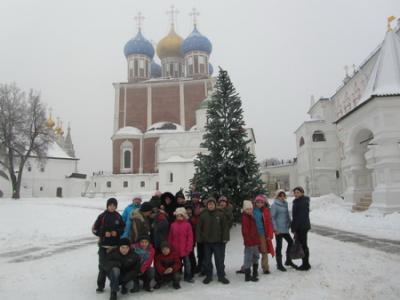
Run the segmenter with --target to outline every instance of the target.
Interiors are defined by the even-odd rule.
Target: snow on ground
[[[376,213],[375,214],[367,211],[363,212],[351,212],[351,210],[343,205],[344,200],[341,198],[333,194],[329,194],[321,197],[313,197],[311,200],[311,210],[310,217],[312,224],[321,225],[333,228],[362,234],[376,238],[382,238],[394,240],[400,240],[400,213],[394,213],[385,215]]]
[[[12,200],[0,200],[0,219],[3,223],[0,227],[0,299],[4,300],[13,299],[26,300],[45,299],[58,300],[69,299],[101,300],[109,298],[109,289],[102,295],[95,294],[97,270],[97,247],[94,239],[74,250],[69,248],[71,239],[78,237],[91,237],[90,228],[95,218],[104,207],[104,199],[25,199],[16,201]],[[226,263],[227,275],[232,284],[225,286],[215,281],[206,287],[197,276],[194,284],[182,283],[182,290],[176,291],[171,288],[164,288],[151,294],[143,292],[134,295],[122,296],[118,299],[172,299],[177,300],[198,299],[210,297],[225,299],[259,299],[267,297],[273,299],[400,299],[400,276],[398,270],[400,266],[400,256],[377,251],[313,234],[309,235],[312,268],[310,272],[301,272],[290,269],[287,273],[277,272],[275,262],[271,262],[272,275],[262,275],[259,283],[245,283],[242,275],[236,275],[235,270],[239,268],[243,259],[243,247],[239,227],[232,230],[232,239],[227,248]],[[43,256],[32,256],[18,262],[13,262],[19,256],[10,257],[8,250],[15,249],[22,252],[32,246],[40,246],[46,243],[47,249]],[[52,246],[52,242],[65,240],[65,245],[60,247]],[[121,201],[120,209],[129,203],[129,199]]]

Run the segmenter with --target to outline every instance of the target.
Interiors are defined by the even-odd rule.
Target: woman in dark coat
[[[295,198],[292,205],[292,217],[291,230],[294,234],[296,239],[301,243],[305,255],[302,261],[302,265],[296,270],[307,271],[311,268],[309,262],[309,251],[307,238],[308,232],[311,228],[309,213],[310,198],[304,195],[304,189],[301,187],[297,187],[293,189]]]

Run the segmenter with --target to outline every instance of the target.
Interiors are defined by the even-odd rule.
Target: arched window
[[[124,150],[124,168],[126,169],[131,168],[131,151],[129,150]]]
[[[303,137],[301,137],[299,143],[299,145],[300,147],[304,145],[305,142]]]
[[[131,142],[126,140],[121,144],[120,149],[120,172],[123,173],[131,173],[133,170],[133,146]]]
[[[322,142],[326,141],[324,133],[321,131],[318,130],[314,132],[312,136],[312,141],[315,142]]]

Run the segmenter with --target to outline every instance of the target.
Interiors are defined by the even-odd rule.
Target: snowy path
[[[384,252],[389,253],[400,255],[400,241],[391,240],[385,239],[374,238],[361,234],[340,230],[324,226],[316,225],[312,224],[312,232],[320,235],[330,237],[339,241],[355,243],[361,246],[369,248],[373,248]]]
[[[235,270],[241,265],[243,248],[239,228],[235,228],[232,233],[232,239],[227,248],[227,259],[226,263],[228,276],[231,281],[230,285],[224,286],[215,281],[207,286],[203,285],[198,277],[194,284],[183,283],[181,291],[175,291],[170,288],[165,288],[151,294],[143,293],[122,297],[118,299],[197,299],[209,297],[225,299],[252,299],[260,297],[274,299],[399,299],[400,293],[398,269],[400,265],[400,257],[342,242],[310,233],[310,244],[312,271],[304,273],[290,269],[284,273],[276,271],[275,262],[271,262],[272,275],[262,275],[259,283],[245,283],[242,275],[236,275]],[[22,300],[49,299],[74,299],[99,300],[108,299],[108,289],[105,295],[96,295],[94,291],[97,272],[97,248],[94,241],[92,245],[36,260],[18,263],[0,262],[0,296],[1,300],[16,299]]]
[[[59,199],[37,199],[18,201],[0,201],[0,218],[5,225],[0,227],[0,299],[5,300],[13,299],[26,300],[44,299],[55,300],[71,299],[102,300],[108,299],[108,289],[105,295],[95,295],[97,268],[97,252],[96,239],[90,234],[90,228],[94,219],[104,207],[104,200]],[[310,233],[310,244],[312,271],[304,273],[290,269],[284,273],[277,271],[275,261],[271,262],[272,275],[263,275],[259,283],[245,283],[243,276],[234,274],[242,263],[243,246],[239,226],[232,230],[232,240],[228,245],[226,259],[227,273],[232,284],[224,286],[215,281],[207,286],[203,285],[200,278],[196,278],[196,284],[183,283],[180,291],[165,288],[150,294],[143,293],[122,297],[118,299],[168,299],[181,300],[219,297],[223,299],[263,298],[278,299],[400,299],[400,276],[398,270],[400,266],[400,256],[375,250],[362,241],[358,241],[363,246],[330,238],[334,237],[344,239],[343,232],[331,229],[313,226],[319,234]],[[123,201],[120,206],[124,208],[128,201]],[[351,239],[356,242],[354,234]]]

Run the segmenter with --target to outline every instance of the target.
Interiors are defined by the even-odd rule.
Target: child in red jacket
[[[253,203],[249,200],[243,200],[242,226],[242,233],[245,247],[244,254],[244,265],[245,281],[251,281],[255,282],[258,281],[258,274],[259,273],[255,272],[254,265],[258,265],[258,261],[260,257],[259,248],[260,244],[260,240],[255,219],[253,216]],[[251,268],[253,265],[253,275],[251,275]]]
[[[174,289],[180,289],[180,270],[182,266],[180,258],[177,254],[172,251],[170,246],[169,246],[168,242],[164,241],[161,244],[161,253],[156,257],[155,261],[156,275],[155,279],[157,283],[154,287],[155,289],[159,289],[162,285],[172,280]]]
[[[188,220],[188,216],[185,207],[180,207],[176,209],[174,215],[176,216],[176,220],[171,224],[168,241],[173,251],[180,257],[183,262],[184,268],[184,281],[192,283],[194,282],[193,278],[193,274],[191,269],[190,254],[193,250],[193,236],[192,227]]]

